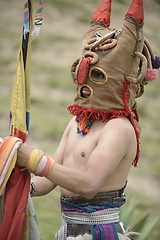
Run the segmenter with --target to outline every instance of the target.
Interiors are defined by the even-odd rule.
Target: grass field
[[[70,67],[74,60],[80,57],[81,49],[81,41],[88,28],[88,24],[93,13],[100,2],[99,0],[74,1],[68,0],[44,0],[44,14],[43,27],[39,38],[32,40],[32,67],[31,106],[31,115],[30,140],[35,147],[41,148],[48,154],[52,155],[56,148],[66,125],[71,117],[66,110],[67,106],[73,103],[75,92],[75,86],[72,82],[70,74]],[[160,109],[159,79],[145,87],[145,94],[138,101],[138,105],[141,122],[142,131],[141,140],[141,157],[138,168],[132,168],[130,174],[128,181],[128,188],[126,192],[129,200],[138,200],[138,205],[135,214],[134,222],[143,215],[148,212],[153,212],[153,218],[160,214],[160,206],[159,202],[160,194],[160,165],[159,161],[160,151],[160,124],[159,117]],[[23,4],[20,0],[9,1],[1,0],[0,31],[0,86],[1,90],[0,99],[0,127],[1,137],[8,135],[8,116],[10,105],[10,95],[13,79],[15,74],[17,57],[19,46],[23,20]],[[34,201],[37,213],[41,234],[42,240],[48,240],[52,239],[60,224],[59,203],[59,189],[57,189],[46,196],[35,198]],[[151,43],[156,55],[160,55],[160,33],[159,29],[160,15],[160,5],[154,1],[144,0],[145,12],[145,22],[144,31],[147,38]],[[120,28],[123,17],[129,5],[127,0],[113,1],[113,6],[111,22],[114,27]],[[152,237],[148,236],[147,240],[160,240],[160,222],[152,232]]]

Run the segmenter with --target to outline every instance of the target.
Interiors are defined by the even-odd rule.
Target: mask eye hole
[[[89,77],[91,81],[97,84],[103,84],[107,82],[108,80],[108,79],[107,75],[103,69],[96,67],[92,67],[94,68],[91,68],[89,73]]]

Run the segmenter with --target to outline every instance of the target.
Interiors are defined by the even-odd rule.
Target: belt
[[[108,208],[110,209],[106,209],[90,213],[82,212],[76,212],[64,211],[63,210],[62,215],[66,222],[70,223],[79,224],[90,224],[88,225],[95,224],[107,224],[119,222],[119,209],[117,208]]]
[[[75,204],[90,205],[94,205],[103,203],[116,202],[125,202],[126,200],[126,198],[124,194],[121,190],[117,190],[119,191],[105,192],[101,192],[96,194],[92,199],[88,199],[81,196],[75,196],[69,197],[61,196],[61,200],[62,200]]]

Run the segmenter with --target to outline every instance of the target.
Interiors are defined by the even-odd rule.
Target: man
[[[133,0],[133,1],[125,17],[123,28],[119,30],[111,29],[110,22],[111,0],[104,0],[93,16],[91,23],[91,27],[85,36],[83,43],[83,56],[74,63],[72,67],[72,74],[74,82],[77,84],[77,94],[74,104],[68,108],[71,114],[75,115],[69,123],[63,135],[57,150],[54,155],[53,159],[46,155],[40,150],[33,150],[31,146],[27,143],[21,144],[19,149],[17,165],[21,167],[26,167],[37,176],[33,180],[31,187],[31,194],[34,196],[40,196],[46,194],[59,185],[61,192],[61,203],[63,222],[60,231],[56,234],[55,239],[128,239],[122,224],[119,219],[118,209],[125,202],[124,189],[126,185],[127,177],[132,164],[137,165],[139,154],[139,138],[140,130],[138,124],[138,115],[136,109],[135,97],[139,97],[143,92],[143,85],[148,81],[152,80],[157,76],[153,66],[155,59],[147,41],[143,37],[143,5],[142,0]]]

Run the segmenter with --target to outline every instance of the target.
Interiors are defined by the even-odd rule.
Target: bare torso
[[[100,188],[99,192],[109,191],[121,189],[125,184],[129,171],[129,170],[136,155],[137,148],[137,144],[134,130],[131,124],[128,119],[116,119],[112,120],[107,123],[103,123],[99,121],[95,121],[92,126],[88,134],[84,136],[77,134],[77,123],[72,119],[69,127],[67,131],[67,136],[65,140],[65,146],[63,145],[64,150],[62,160],[62,164],[67,167],[74,169],[79,169],[77,170],[85,171],[87,163],[98,144],[101,140],[102,136],[114,126],[115,124],[118,129],[123,125],[126,124],[127,138],[129,139],[125,139],[125,136],[121,136],[121,141],[128,141],[128,145],[126,149],[126,153],[121,160],[121,155],[120,157],[118,166],[115,169],[110,175],[106,177],[106,179]],[[78,194],[61,187],[61,191],[62,195],[67,196],[73,196]],[[99,171],[99,166],[97,166],[97,171]],[[116,152],[116,145],[114,150]],[[107,161],[107,158],[104,160]],[[104,151],[105,153],[105,148]],[[118,127],[119,124],[119,128]]]
[[[40,196],[44,195],[52,190],[58,185],[60,188],[62,195],[69,196],[80,195],[87,198],[92,198],[97,193],[118,190],[124,186],[127,179],[130,168],[136,156],[137,150],[137,143],[135,131],[130,121],[126,118],[121,118],[113,119],[105,123],[95,120],[87,135],[83,136],[77,133],[77,124],[74,117],[72,118],[65,130],[58,147],[53,157],[54,161],[54,164],[52,168],[45,178],[38,177],[34,177],[34,181],[36,188],[36,193],[33,195]],[[32,151],[32,147],[26,142],[19,147],[17,162],[18,166],[25,167]]]

